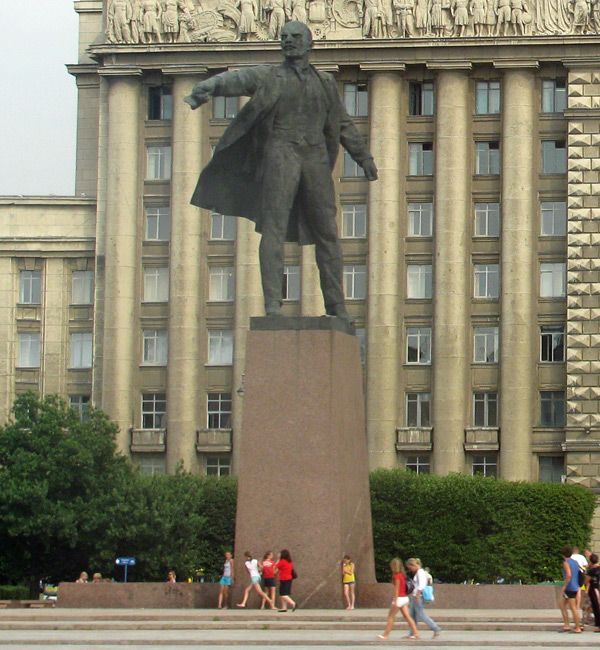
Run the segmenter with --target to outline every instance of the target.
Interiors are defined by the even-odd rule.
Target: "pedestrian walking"
[[[410,615],[408,606],[409,600],[407,593],[407,585],[406,578],[402,562],[399,558],[395,558],[391,561],[390,566],[394,588],[394,597],[390,606],[385,630],[382,635],[376,635],[379,640],[388,640],[389,636],[394,625],[396,615],[399,610],[410,627],[411,633],[403,638],[414,639],[419,639],[419,634],[415,622]]]
[[[250,583],[244,591],[244,596],[242,602],[236,605],[240,608],[245,608],[250,592],[254,589],[262,599],[261,608],[264,608],[265,601],[269,603],[271,609],[275,608],[273,600],[264,592],[260,585],[261,577],[258,565],[258,560],[252,557],[251,553],[247,551],[245,554],[245,565],[250,577]]]
[[[276,586],[276,579],[275,574],[277,570],[273,556],[273,551],[267,551],[264,555],[263,560],[259,564],[259,569],[262,570],[262,574],[265,591],[269,596],[273,603],[275,602]],[[265,600],[261,604],[261,609],[264,609]]]
[[[421,559],[417,558],[410,558],[406,563],[407,568],[413,575],[413,580],[415,584],[414,590],[410,596],[410,614],[416,624],[420,620],[426,624],[433,632],[433,638],[437,638],[441,633],[441,628],[425,613],[425,605],[423,595],[423,591],[428,584],[428,575],[422,567]]]
[[[600,632],[600,569],[599,558],[596,553],[591,553],[589,557],[589,565],[586,574],[586,580],[585,584],[587,589],[594,617],[594,624],[596,628],[595,632]]]
[[[563,563],[564,585],[559,600],[559,606],[563,619],[563,625],[562,632],[568,632],[581,633],[582,629],[576,600],[580,587],[578,578],[579,570],[579,565],[577,561],[571,558],[572,552],[572,547],[564,547],[562,551]],[[571,630],[567,607],[571,610],[574,621],[574,628]]]
[[[281,602],[279,612],[287,612],[289,605],[294,612],[297,606],[295,601],[291,597],[292,582],[295,577],[294,565],[289,550],[284,549],[280,552],[276,566],[278,571],[279,583],[279,591]]]

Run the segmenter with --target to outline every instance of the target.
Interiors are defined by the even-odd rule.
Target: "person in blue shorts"
[[[222,576],[220,580],[220,588],[218,600],[218,609],[228,609],[229,605],[229,587],[233,585],[234,577],[234,566],[231,552],[225,552],[225,559]]]

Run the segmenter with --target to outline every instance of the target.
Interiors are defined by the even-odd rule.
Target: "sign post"
[[[136,566],[136,558],[118,558],[115,560],[115,564],[120,565],[124,567],[124,581],[126,584],[127,580],[128,566]]]

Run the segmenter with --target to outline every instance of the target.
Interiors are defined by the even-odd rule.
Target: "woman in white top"
[[[410,596],[410,614],[416,624],[419,620],[424,622],[433,632],[433,638],[437,638],[440,634],[441,630],[434,620],[429,617],[425,612],[422,592],[428,583],[428,575],[422,567],[421,559],[417,558],[411,558],[406,561],[406,566],[409,571],[414,574],[413,579],[415,586],[414,590]]]
[[[262,589],[260,585],[261,577],[258,566],[258,560],[253,558],[250,552],[245,552],[245,565],[250,577],[251,582],[245,590],[242,603],[237,604],[237,607],[245,608],[250,591],[254,588],[259,595],[261,596],[262,600],[261,606],[264,606],[264,601],[268,602],[271,609],[275,609],[273,601]]]

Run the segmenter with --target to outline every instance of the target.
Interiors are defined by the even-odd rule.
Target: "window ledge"
[[[131,441],[130,450],[133,452],[142,452],[149,453],[164,452],[166,449],[166,429],[141,429],[131,428]]]
[[[431,451],[432,447],[432,437],[433,427],[396,427],[396,434],[397,438],[396,447],[397,451]]]
[[[232,429],[199,429],[196,433],[197,438],[196,443],[196,451],[203,453],[229,453],[232,449]]]

